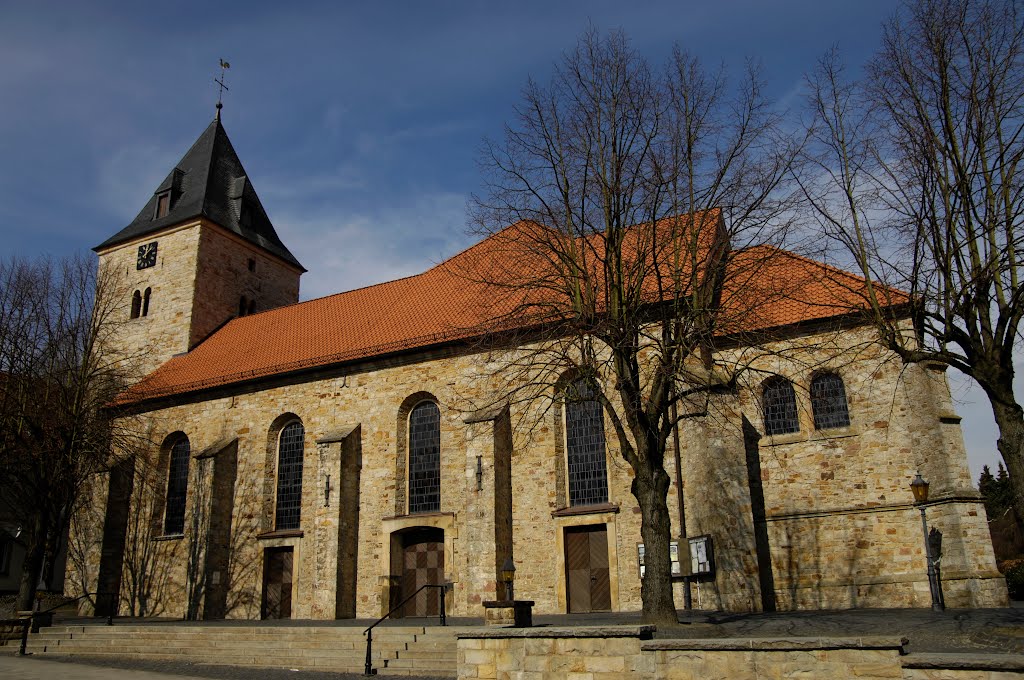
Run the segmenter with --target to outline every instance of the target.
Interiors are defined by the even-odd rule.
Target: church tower
[[[133,221],[126,227],[93,249],[99,256],[101,270],[110,270],[114,279],[124,285],[115,286],[122,299],[123,320],[116,347],[138,367],[141,375],[150,372],[176,354],[187,352],[232,318],[298,302],[300,275],[306,271],[279,238],[217,116],[157,188]]]

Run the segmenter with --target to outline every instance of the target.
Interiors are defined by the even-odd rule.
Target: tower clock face
[[[154,266],[156,264],[157,250],[157,242],[153,242],[139,246],[137,260],[137,269],[140,270]]]

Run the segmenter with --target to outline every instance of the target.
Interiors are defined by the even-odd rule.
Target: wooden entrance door
[[[265,550],[263,595],[262,602],[262,619],[279,619],[290,618],[291,610],[293,559],[293,551],[291,547],[270,549]]]
[[[607,611],[611,609],[609,568],[608,563],[607,530],[605,525],[566,527],[564,537],[568,609],[569,613],[596,611]]]
[[[410,531],[402,535],[402,568],[401,595],[402,599],[408,597],[424,584],[439,585],[444,584],[444,532],[440,529],[423,528]],[[429,588],[423,590],[403,608],[403,616],[435,616],[439,614],[439,589]]]

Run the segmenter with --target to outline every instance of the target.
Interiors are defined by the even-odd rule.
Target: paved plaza
[[[720,638],[900,636],[909,639],[908,653],[1024,654],[1024,602],[1005,609],[949,610],[939,613],[924,609],[812,611],[759,614],[681,612],[679,627],[658,630],[658,638]],[[205,665],[180,661],[98,660],[0,656],[0,676],[7,680],[38,680],[56,678],[63,680],[172,680],[176,678],[216,678],[228,680],[255,678],[262,680],[355,680],[363,675],[317,671]],[[590,626],[640,623],[640,614],[616,613],[534,617],[536,626]],[[275,621],[273,625],[302,626],[327,625],[362,626],[366,621],[332,621]],[[211,626],[252,625],[252,621],[220,621],[207,624]],[[481,623],[473,619],[451,619],[450,624],[462,626]],[[119,623],[139,623],[138,620],[118,619]],[[181,623],[165,620],[161,624],[171,626]]]

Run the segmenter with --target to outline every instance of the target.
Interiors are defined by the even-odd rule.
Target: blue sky
[[[856,3],[815,0],[621,1],[422,2],[383,0],[372,2],[61,2],[0,0],[0,226],[6,255],[62,255],[91,248],[130,222],[165,175],[214,116],[218,58],[230,61],[223,116],[225,127],[282,239],[309,271],[302,281],[302,298],[307,299],[421,271],[472,242],[466,234],[466,201],[481,186],[475,158],[482,138],[499,136],[529,75],[544,82],[552,65],[590,23],[601,30],[621,27],[644,55],[659,64],[677,43],[711,64],[739,69],[747,57],[760,61],[771,94],[783,108],[799,106],[803,75],[835,43],[852,66],[862,64],[878,44],[880,24],[896,7],[892,0],[862,0]],[[994,425],[983,395],[955,383],[975,480],[982,464],[995,464]]]

